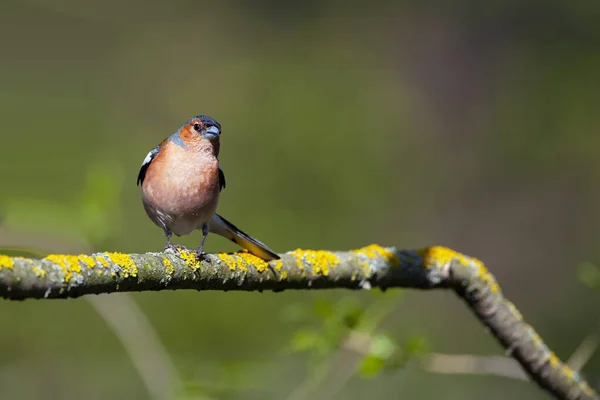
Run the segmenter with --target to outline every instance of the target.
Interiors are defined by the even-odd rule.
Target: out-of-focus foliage
[[[586,283],[597,282],[600,234],[600,114],[598,110],[600,87],[600,3],[547,1],[469,2],[343,2],[331,0],[296,3],[277,2],[127,1],[20,0],[0,2],[0,106],[2,110],[0,157],[0,247],[44,252],[157,251],[164,245],[163,233],[146,218],[134,180],[146,153],[192,115],[205,113],[223,124],[221,161],[228,181],[218,212],[278,251],[300,248],[350,249],[374,242],[408,248],[441,243],[486,261],[506,293],[563,359],[597,326],[600,298],[579,281],[577,265],[590,260],[579,272]],[[407,360],[432,348],[445,353],[498,354],[498,346],[449,293],[373,294],[341,291],[322,293],[312,291],[274,293],[143,293],[132,295],[152,323],[185,384],[176,394],[182,398],[249,399],[298,399],[316,387],[325,397],[339,399],[384,398],[545,399],[534,385],[491,377],[448,376],[425,373]],[[144,384],[114,333],[85,300],[0,304],[0,398],[63,399],[149,398]],[[371,344],[359,354],[342,346],[349,332],[366,332]],[[236,249],[228,240],[209,236],[207,251]],[[593,383],[600,375],[600,358],[594,357],[584,370]],[[176,239],[187,246],[198,246],[200,234]]]
[[[584,263],[580,265],[578,272],[580,279],[583,283],[589,287],[594,288],[600,288],[600,269],[597,265],[590,263]]]
[[[123,171],[111,165],[90,165],[83,188],[70,202],[60,203],[43,197],[17,198],[6,197],[4,207],[6,217],[2,225],[9,230],[15,230],[19,229],[44,232],[49,235],[62,234],[82,238],[91,243],[100,244],[112,234],[119,231],[121,227],[120,209],[121,194],[123,183]],[[61,227],[60,231],[56,232],[57,226]]]

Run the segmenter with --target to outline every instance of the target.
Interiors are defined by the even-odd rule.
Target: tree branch
[[[533,328],[527,324],[514,305],[505,298],[494,278],[480,261],[442,247],[432,247],[415,250],[399,250],[372,245],[361,249],[347,252],[297,250],[283,254],[281,260],[268,263],[246,252],[230,254],[209,254],[200,262],[188,251],[141,254],[99,253],[91,255],[50,255],[42,260],[0,256],[0,294],[3,298],[17,300],[31,298],[71,298],[89,294],[174,289],[217,290],[270,290],[330,288],[367,289],[407,288],[424,289],[451,288],[463,299],[479,319],[520,364],[532,380],[559,399],[600,399],[584,380],[551,352]]]

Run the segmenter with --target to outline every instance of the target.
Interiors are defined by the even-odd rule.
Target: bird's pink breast
[[[185,235],[196,229],[200,229],[203,223],[207,222],[216,211],[219,195],[218,160],[212,154],[190,148],[186,149],[168,142],[148,168],[147,176],[142,187],[142,197],[149,215],[158,225],[164,225],[174,233],[178,235]]]

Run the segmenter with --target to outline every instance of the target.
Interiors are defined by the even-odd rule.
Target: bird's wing
[[[140,169],[137,180],[137,185],[139,185],[143,183],[147,170],[152,161],[160,151],[161,147],[160,145],[159,145],[155,147],[148,153],[143,162]]]
[[[224,173],[220,166],[219,167],[218,171],[219,175],[219,188],[221,192],[224,187],[225,189],[226,184],[225,177]]]

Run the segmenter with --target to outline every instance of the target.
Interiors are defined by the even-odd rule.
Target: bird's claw
[[[196,259],[200,261],[200,260],[204,259],[207,253],[206,253],[201,249],[195,249],[197,250],[193,250],[193,254],[195,255]]]
[[[171,243],[167,243],[163,248],[163,252],[165,252],[169,250],[176,253],[180,253],[181,251],[185,251],[191,254],[193,254],[198,261],[203,260],[206,254],[202,249],[203,248],[195,249],[191,249],[185,246],[172,244]]]
[[[163,251],[163,252],[167,252],[165,251],[170,250],[174,252],[179,252],[182,248],[183,247],[174,244],[168,243],[164,246]]]

